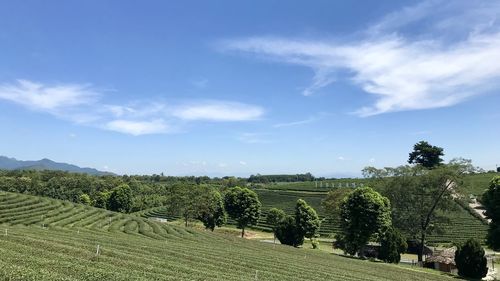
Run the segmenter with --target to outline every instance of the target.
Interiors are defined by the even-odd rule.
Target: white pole
[[[96,251],[96,256],[99,256],[100,250],[100,246],[98,243]]]
[[[255,273],[255,280],[257,281],[258,279],[258,270],[256,270]]]
[[[8,234],[8,230],[6,228],[5,230],[5,236],[9,235]]]

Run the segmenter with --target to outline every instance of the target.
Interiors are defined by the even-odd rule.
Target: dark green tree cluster
[[[469,278],[480,279],[486,276],[488,271],[487,262],[484,250],[476,239],[469,239],[463,244],[458,246],[455,255],[455,260],[459,275],[463,277]]]
[[[183,183],[178,183],[171,186],[171,196],[167,206],[168,206],[168,212],[173,215],[177,215],[182,217],[186,226],[188,226],[189,221],[200,220],[206,228],[212,230],[223,225],[226,221],[226,213],[224,207],[222,196],[216,188],[205,185],[199,185]]]
[[[500,176],[495,176],[490,182],[487,190],[482,199],[484,205],[486,209],[486,215],[491,221],[488,232],[487,242],[490,247],[495,250],[500,250]]]
[[[248,180],[249,183],[263,183],[284,182],[295,182],[314,181],[315,177],[310,173],[306,173],[304,174],[299,174],[291,175],[287,174],[279,175],[262,175],[258,174],[256,175],[251,175]]]
[[[304,238],[312,239],[316,234],[320,226],[320,220],[315,210],[311,207],[303,200],[299,199],[296,204],[294,216],[288,216],[281,210],[273,208],[268,214],[267,221],[270,226],[271,224],[275,237],[279,240],[281,244],[297,247],[303,244]]]
[[[444,156],[443,148],[435,146],[430,145],[427,141],[421,141],[414,145],[413,151],[409,154],[409,158],[408,162],[411,164],[417,164],[422,166],[426,168],[433,168],[438,166],[442,164],[443,160],[440,156]]]

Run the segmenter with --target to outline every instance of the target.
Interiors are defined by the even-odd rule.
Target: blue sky
[[[404,164],[414,143],[423,140],[445,148],[446,160],[456,157],[471,158],[475,165],[491,170],[500,162],[500,94],[500,4],[496,1],[151,1],[97,1],[3,1],[0,17],[0,122],[2,133],[0,154],[25,160],[45,158],[127,174],[209,175],[213,176],[310,172],[319,176],[358,176],[362,168],[369,165],[380,167]]]

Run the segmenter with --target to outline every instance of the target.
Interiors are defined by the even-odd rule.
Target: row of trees
[[[338,189],[331,191],[322,204],[327,214],[339,218],[341,231],[337,233],[335,245],[351,255],[363,255],[363,249],[371,240],[380,244],[379,258],[387,262],[399,262],[401,253],[407,248],[406,239],[419,239],[418,261],[422,261],[424,247],[428,235],[441,231],[440,225],[449,220],[444,214],[458,205],[453,200],[459,200],[459,189],[461,188],[463,175],[477,171],[469,160],[455,159],[446,164],[442,161],[443,149],[424,142],[418,142],[409,156],[409,165],[392,168],[377,169],[369,166],[362,171],[366,178],[370,178],[373,188],[365,187],[354,190]],[[494,249],[500,248],[500,176],[491,181],[489,191],[484,196],[483,201],[487,209],[487,216],[492,219],[487,243]],[[484,250],[476,248],[478,241],[469,241],[464,245],[459,247],[457,254],[457,265],[461,263],[458,274],[469,277],[474,277],[470,270],[464,264],[469,263],[468,267],[477,267],[476,274],[484,274]]]

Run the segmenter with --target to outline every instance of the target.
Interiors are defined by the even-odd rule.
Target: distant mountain
[[[105,172],[92,168],[82,168],[75,165],[64,163],[58,163],[46,158],[36,161],[26,161],[18,160],[14,158],[4,157],[6,156],[0,156],[0,169],[7,170],[57,170],[70,172],[77,173],[83,173],[93,175],[113,175],[113,173]]]

